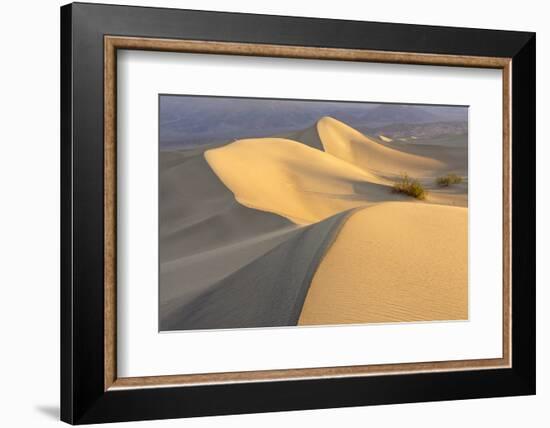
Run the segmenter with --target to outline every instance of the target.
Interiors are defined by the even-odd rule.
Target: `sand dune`
[[[418,178],[445,169],[445,164],[433,159],[395,150],[379,143],[345,124],[335,119],[328,117],[324,117],[316,124],[325,151],[330,154],[370,172],[385,176],[395,176],[405,172]]]
[[[310,224],[355,207],[388,200],[403,200],[403,196],[391,193],[391,185],[389,181],[329,154],[290,140],[269,138],[240,140],[223,147],[205,152],[205,158],[212,169],[221,180],[233,193],[239,202],[248,207],[277,214],[287,218],[297,224]]]
[[[184,306],[212,288],[213,285],[242,268],[271,250],[281,243],[287,241],[301,230],[295,226],[271,232],[259,233],[253,237],[245,237],[225,245],[220,240],[220,245],[210,250],[186,256],[169,261],[162,261],[160,273],[162,284],[160,299],[161,311],[163,315],[162,319],[166,318],[170,313]]]
[[[337,237],[320,264],[312,281],[299,321],[300,325],[378,322],[391,322],[468,319],[467,256],[467,209],[437,205],[388,202],[356,211],[344,223]]]
[[[238,203],[232,194],[212,171],[202,155],[206,148],[181,151],[160,151],[159,234],[160,289],[159,296],[161,326],[172,312],[185,305],[223,278],[233,273],[286,240],[297,228],[295,224],[280,216],[248,208]],[[187,328],[182,324],[174,328]]]
[[[313,126],[303,131],[285,134],[285,137],[320,150],[326,151],[321,139],[326,138],[328,147],[334,148],[335,134],[341,142],[340,148],[344,148],[344,156],[340,153],[339,157],[361,167],[365,170],[391,181],[397,179],[396,175],[407,174],[419,180],[429,192],[425,202],[431,203],[464,207],[468,205],[467,190],[467,184],[443,189],[435,185],[435,177],[449,173],[455,173],[467,178],[468,172],[467,134],[440,136],[436,138],[425,138],[418,142],[411,143],[393,139],[381,134],[376,134],[376,139],[366,136],[338,120],[326,116],[320,120]],[[418,140],[416,136],[408,136],[412,140]],[[348,152],[346,147],[351,148]]]
[[[205,251],[261,234],[271,232],[292,225],[288,220],[278,216],[251,210],[236,202],[234,196],[213,172],[204,159],[203,150],[194,150],[190,152],[183,151],[167,152],[160,152],[159,201],[159,216],[161,247],[161,263]]]
[[[368,137],[339,121],[325,117],[309,128],[274,138],[252,138],[191,149],[160,152],[159,189],[160,329],[167,330],[247,327],[452,319],[466,319],[467,313],[467,209],[432,204],[467,206],[467,183],[443,189],[434,187],[434,178],[453,167],[468,174],[464,146],[418,146]],[[420,179],[431,191],[425,202],[391,192],[394,177],[404,172]]]
[[[167,313],[161,321],[161,330],[268,327],[297,325],[312,277],[323,253],[332,240],[345,213],[341,213],[323,221],[297,230],[289,235],[287,239],[233,273],[206,287],[193,299],[181,299],[173,310]]]

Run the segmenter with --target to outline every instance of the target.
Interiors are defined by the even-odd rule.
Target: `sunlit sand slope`
[[[324,152],[291,140],[274,138],[260,138],[240,140],[223,147],[206,151],[205,158],[212,169],[220,179],[234,194],[238,202],[248,207],[281,215],[298,224],[310,224],[355,207],[388,200],[403,200],[403,196],[391,193],[391,183],[370,172]]]
[[[355,211],[342,225],[339,233],[318,267],[310,287],[299,321],[300,325],[317,324],[365,323],[448,320],[468,319],[467,256],[467,208],[435,205],[389,202]]]
[[[325,117],[317,122],[317,129],[325,151],[336,157],[370,172],[386,176],[395,176],[406,172],[419,178],[436,171],[445,169],[445,164],[433,159],[399,151],[383,145],[345,124],[331,117]]]

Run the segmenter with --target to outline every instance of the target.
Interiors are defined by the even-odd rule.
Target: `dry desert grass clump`
[[[426,197],[426,192],[424,188],[421,183],[417,180],[410,177],[405,172],[398,181],[394,183],[393,188],[393,193],[402,193],[411,196],[420,200],[424,200]]]
[[[453,184],[458,184],[462,183],[463,179],[461,176],[454,174],[447,174],[447,175],[439,177],[436,180],[436,184],[440,186],[441,187],[447,187]]]

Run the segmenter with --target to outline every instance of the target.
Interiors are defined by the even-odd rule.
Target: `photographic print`
[[[460,106],[284,99],[272,99],[160,94],[159,103],[159,331],[464,320],[468,320],[468,106]]]

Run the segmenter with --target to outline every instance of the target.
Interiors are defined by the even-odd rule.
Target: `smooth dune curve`
[[[205,287],[192,299],[183,299],[161,319],[161,330],[267,327],[297,325],[308,289],[319,261],[346,213],[341,213],[318,223],[297,229],[288,234],[286,239],[265,253],[261,254],[238,270]]]
[[[418,178],[446,168],[445,164],[433,159],[407,153],[390,148],[371,139],[349,126],[331,117],[324,117],[317,122],[317,129],[325,152],[367,171],[385,176],[393,176],[407,173]]]
[[[234,194],[238,202],[248,207],[281,215],[297,224],[308,224],[317,222],[343,211],[356,207],[387,200],[403,200],[402,196],[391,193],[391,183],[369,172],[329,154],[294,141],[280,138],[259,138],[239,140],[223,147],[206,151],[205,159],[218,177]]]
[[[468,283],[467,236],[468,212],[466,208],[437,205],[389,202],[358,210],[349,216],[322,260],[314,276],[299,319],[300,325],[426,321],[443,320],[459,320],[468,318]]]
[[[289,238],[301,229],[289,220],[271,213],[250,209],[238,203],[229,189],[225,187],[206,162],[203,155],[204,148],[186,150],[160,151],[159,156],[160,171],[159,179],[159,319],[162,330],[169,314],[184,307],[223,278],[235,272]],[[171,329],[180,329],[186,326],[173,323]]]

